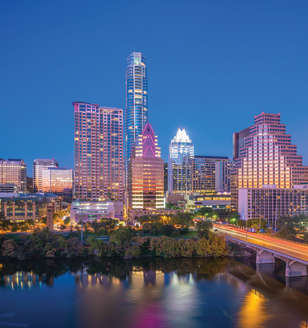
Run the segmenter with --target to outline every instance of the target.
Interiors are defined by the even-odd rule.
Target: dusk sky
[[[149,112],[149,121],[158,137],[163,157],[167,161],[169,143],[176,133],[178,127],[185,128],[195,146],[195,155],[213,155],[232,156],[232,134],[253,124],[253,117],[261,112],[280,113],[282,122],[287,124],[287,133],[292,134],[292,143],[298,145],[298,154],[303,156],[304,165],[308,165],[307,129],[308,115],[308,1],[246,1],[205,1],[118,1],[90,0],[86,1],[66,0],[2,0],[0,6],[0,47],[1,133],[2,139],[0,151],[0,158],[22,158],[28,165],[28,175],[32,177],[32,163],[35,158],[55,158],[62,167],[74,168],[73,100],[96,103],[105,106],[125,108],[125,80],[126,60],[132,51],[141,51],[147,60]]]

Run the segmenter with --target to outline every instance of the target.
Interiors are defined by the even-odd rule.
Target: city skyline
[[[64,16],[59,12],[57,4],[44,4],[34,1],[31,7],[23,3],[17,8],[7,1],[3,6],[1,23],[6,34],[0,32],[4,49],[2,67],[2,82],[3,134],[9,136],[15,147],[3,143],[1,158],[22,158],[28,165],[28,175],[31,171],[31,164],[35,158],[56,158],[64,167],[73,168],[74,144],[72,139],[71,102],[79,100],[125,109],[125,76],[126,58],[133,51],[141,51],[147,60],[150,101],[150,117],[152,125],[160,139],[163,160],[167,161],[169,141],[179,128],[184,127],[194,142],[196,154],[213,156],[222,155],[232,158],[232,133],[250,124],[250,116],[263,112],[281,114],[282,121],[288,122],[288,133],[292,134],[294,143],[298,145],[298,153],[302,155],[304,164],[308,164],[308,151],[301,137],[305,131],[305,123],[308,118],[307,107],[307,45],[300,41],[306,39],[305,14],[308,4],[303,2],[294,5],[282,4],[274,1],[270,4],[246,4],[238,7],[224,1],[224,7],[217,4],[178,2],[177,7],[178,14],[171,24],[167,17],[173,13],[173,5],[158,3],[154,6],[148,5],[161,24],[157,25],[154,33],[151,22],[141,15],[136,2],[122,9],[110,3],[107,7],[97,2],[84,7],[69,2],[62,5]],[[136,24],[127,36],[122,27],[137,17],[141,20],[142,30]],[[110,13],[103,25],[90,14],[99,15],[106,11]],[[84,24],[75,27],[74,20],[81,12],[86,14]],[[24,147],[19,141],[25,136],[32,147]],[[71,53],[76,44],[88,46]],[[87,51],[92,44],[98,51],[93,52]],[[47,12],[53,21],[42,19]],[[187,16],[188,4],[191,15]],[[14,19],[14,26],[8,23]],[[206,42],[200,44],[202,37]],[[9,41],[15,39],[14,45]],[[184,17],[186,24],[182,24]]]

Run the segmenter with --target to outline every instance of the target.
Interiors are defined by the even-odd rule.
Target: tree
[[[204,238],[208,239],[209,237],[209,233],[213,226],[213,223],[210,221],[201,221],[197,223],[197,234],[199,238]]]
[[[11,232],[17,232],[18,230],[18,225],[15,223],[14,223],[11,228]]]
[[[163,225],[162,228],[162,232],[164,235],[169,236],[171,235],[174,230],[175,232],[175,227],[171,224],[165,224],[167,225]]]
[[[286,226],[283,226],[278,232],[278,236],[282,238],[290,240],[294,240],[296,235],[296,230],[294,228]]]
[[[191,213],[179,213],[172,216],[171,223],[175,225],[179,225],[182,227],[189,227],[193,225],[193,216],[195,216]]]
[[[247,226],[250,227],[257,229],[266,229],[267,227],[267,220],[263,219],[259,220],[261,219],[249,219],[247,223]],[[261,221],[261,227],[259,227],[260,223]]]
[[[130,240],[133,235],[133,232],[131,228],[129,227],[120,227],[113,232],[110,238],[110,241],[115,244],[117,245],[121,245],[126,241]]]
[[[70,224],[70,217],[66,217],[63,221],[66,226]]]
[[[213,212],[213,210],[207,207],[201,207],[196,213],[197,216],[210,217]]]
[[[98,234],[100,230],[100,225],[97,221],[93,221],[91,225],[92,227],[92,228],[96,234]]]
[[[60,225],[59,229],[63,230],[62,231],[66,229],[66,227],[63,223],[62,225]]]

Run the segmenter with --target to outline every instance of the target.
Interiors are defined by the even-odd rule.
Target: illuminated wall
[[[128,186],[129,210],[136,209],[164,209],[164,169],[163,167],[164,163],[162,158],[161,160],[161,150],[158,146],[157,136],[155,134],[150,124],[147,123],[141,135],[139,135],[132,150],[129,165]]]
[[[43,170],[42,171],[42,191],[44,192],[57,193],[68,192],[68,191],[72,192],[73,186],[73,170],[64,168],[48,168]]]
[[[192,193],[192,159],[194,156],[194,146],[186,133],[185,129],[182,130],[179,128],[175,137],[171,141],[169,146],[168,169],[168,194],[177,194],[184,195]]]
[[[145,57],[139,52],[134,52],[127,58],[126,80],[125,84],[126,90],[126,98],[125,121],[126,163],[126,172],[128,172],[128,164],[132,148],[136,139],[142,132],[145,126],[148,122],[148,116],[147,73]]]
[[[104,107],[99,107],[99,105],[80,102],[74,102],[75,134],[75,193],[77,198],[81,199],[102,200],[100,201],[111,200],[116,201],[123,200],[124,167],[123,158],[123,110],[118,108]]]

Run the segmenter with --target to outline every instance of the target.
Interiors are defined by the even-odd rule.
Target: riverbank
[[[0,237],[0,251],[2,258],[8,258],[22,260],[26,260],[36,258],[67,258],[90,257],[94,256],[103,257],[121,257],[125,259],[154,256],[167,258],[188,257],[223,257],[228,255],[228,249],[226,241],[213,233],[209,233],[208,238],[204,238],[198,239],[194,238],[188,239],[176,239],[164,236],[160,237],[147,237],[135,236],[131,234],[120,236],[119,233],[128,232],[123,230],[111,235],[110,241],[108,242],[92,237],[88,237],[84,246],[77,237],[72,234],[66,237],[56,233],[51,232],[47,229],[36,232],[31,235],[25,235],[18,238],[9,238],[6,236]]]

